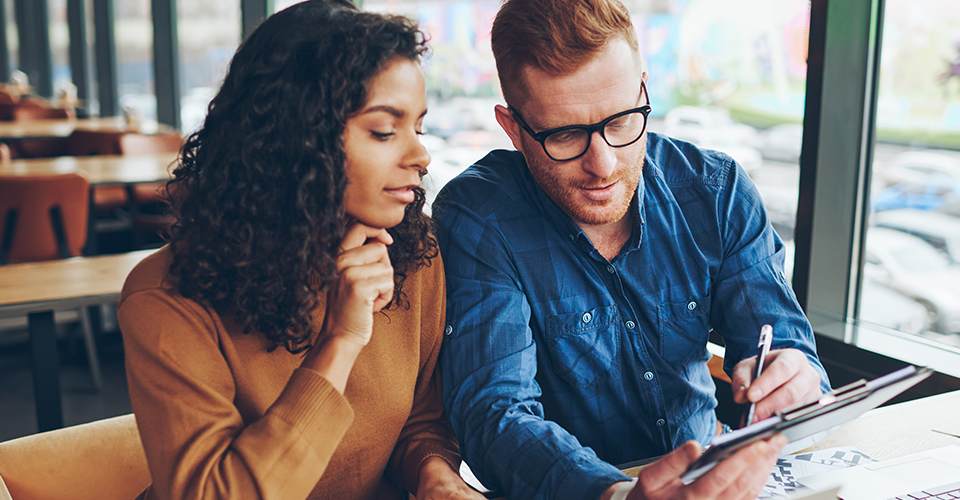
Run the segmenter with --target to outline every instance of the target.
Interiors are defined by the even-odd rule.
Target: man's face
[[[646,146],[646,134],[633,144],[619,148],[610,147],[597,132],[592,135],[589,148],[581,157],[569,161],[557,162],[548,157],[539,143],[517,125],[507,108],[498,107],[498,119],[513,141],[515,147],[523,153],[533,177],[548,195],[581,226],[600,226],[620,221],[627,212],[639,182]],[[626,41],[617,38],[599,52],[594,59],[578,71],[569,75],[553,76],[534,68],[525,68],[524,74],[529,94],[518,110],[535,133],[569,125],[587,125],[597,123],[617,113],[646,104],[647,95],[640,96],[641,74],[636,55]]]

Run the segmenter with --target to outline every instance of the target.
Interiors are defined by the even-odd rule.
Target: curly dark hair
[[[246,332],[262,332],[272,344],[270,350],[282,346],[294,354],[307,349],[318,292],[324,291],[336,278],[335,260],[348,223],[342,204],[347,180],[344,169],[346,158],[342,136],[347,120],[366,104],[369,82],[397,57],[418,61],[426,51],[425,35],[407,18],[362,12],[345,0],[316,0],[299,3],[266,19],[236,51],[220,91],[212,101],[202,128],[187,138],[166,193],[176,220],[167,235],[174,254],[171,273],[182,296],[212,304],[219,312],[232,314]],[[388,230],[395,240],[388,252],[395,270],[395,294],[390,306],[409,307],[402,290],[406,275],[427,264],[438,253],[429,218],[423,213],[424,191],[416,188],[416,201],[407,206],[403,222]]]

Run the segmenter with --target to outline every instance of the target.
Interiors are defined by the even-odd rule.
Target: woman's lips
[[[383,189],[386,193],[400,202],[408,204],[415,202],[415,193],[412,186],[405,186],[400,188],[392,188]]]

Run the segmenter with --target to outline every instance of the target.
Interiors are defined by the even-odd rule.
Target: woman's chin
[[[347,214],[349,215],[358,222],[370,227],[378,229],[388,229],[399,225],[403,220],[403,212],[398,216],[391,214],[381,214]]]

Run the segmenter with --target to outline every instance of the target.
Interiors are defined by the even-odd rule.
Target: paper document
[[[764,499],[784,497],[800,489],[806,488],[797,480],[804,477],[869,463],[877,461],[852,447],[842,447],[795,455],[788,455],[780,457],[761,493],[759,498]]]

